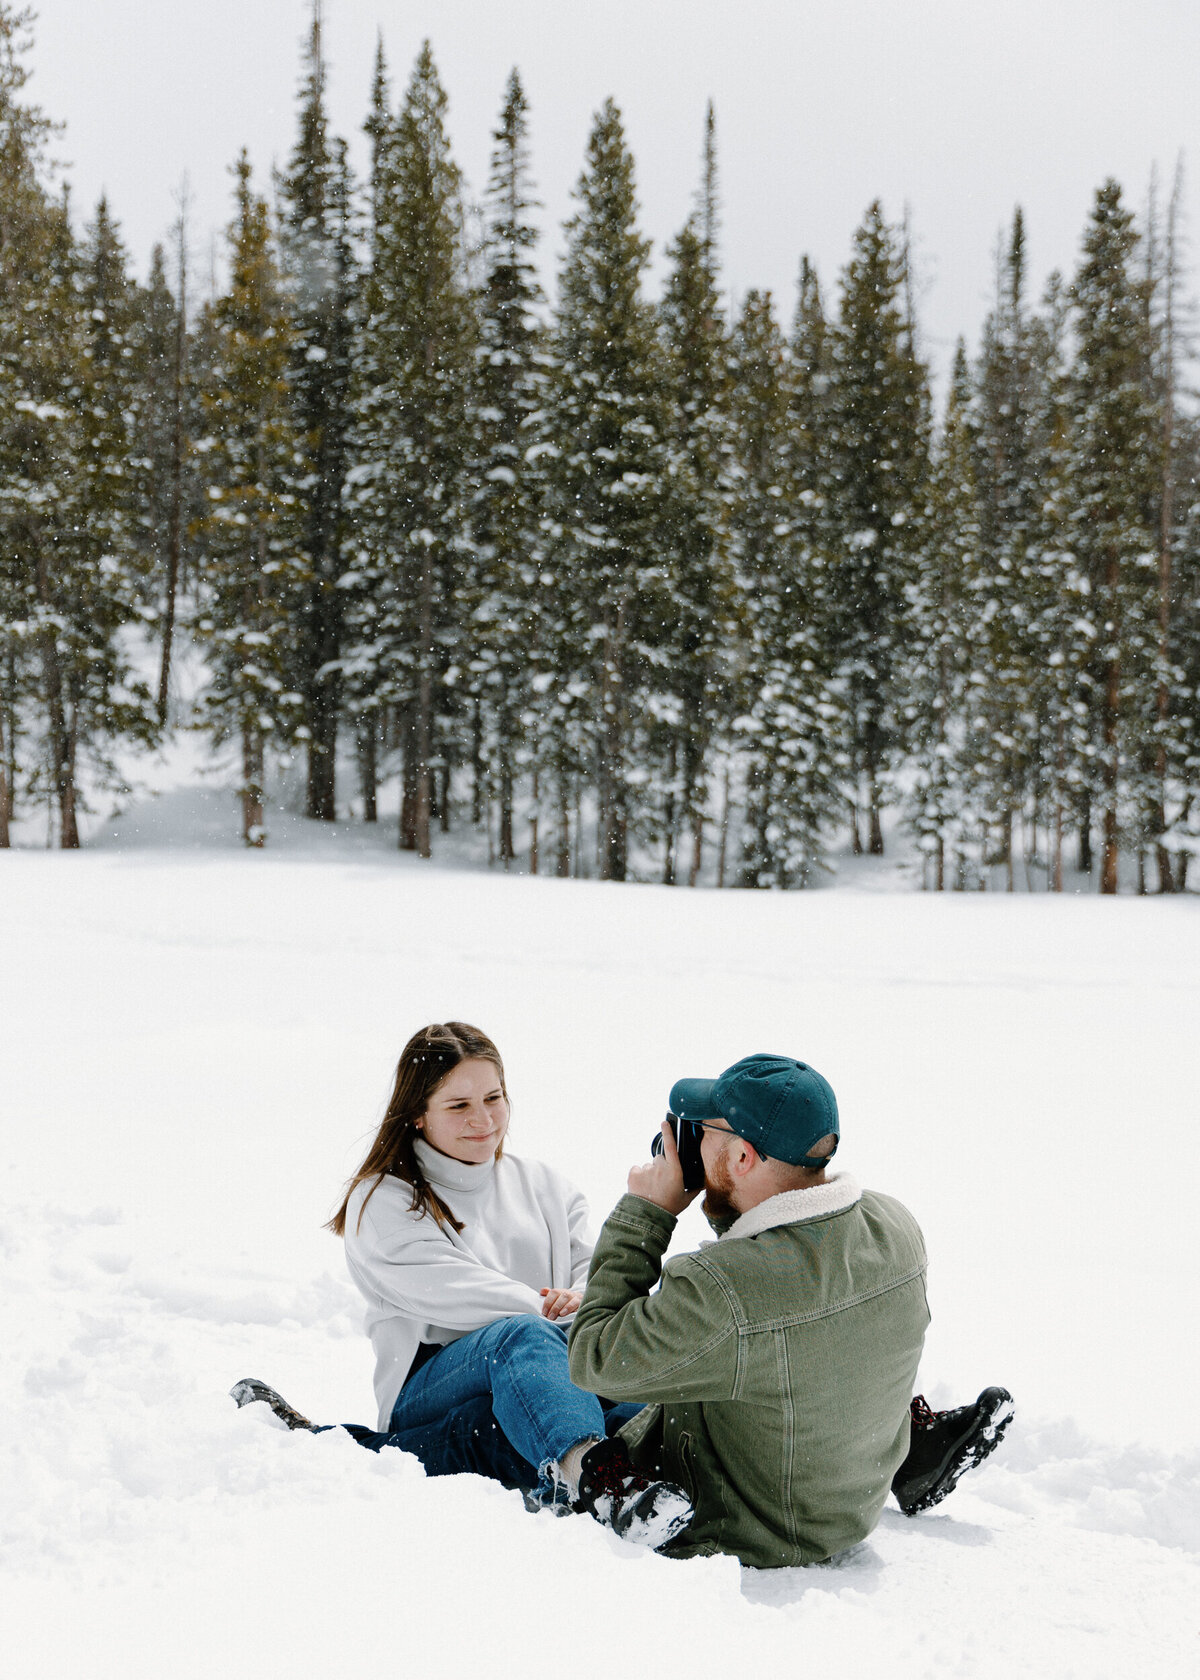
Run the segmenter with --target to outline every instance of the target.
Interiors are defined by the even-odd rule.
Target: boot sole
[[[312,1422],[294,1409],[272,1388],[257,1379],[241,1379],[229,1391],[236,1404],[240,1408],[257,1401],[267,1404],[272,1413],[284,1423],[289,1430],[314,1430]]]
[[[1012,1396],[1003,1388],[991,1388],[981,1394],[976,1404],[976,1413],[965,1433],[949,1446],[930,1484],[916,1497],[899,1504],[906,1516],[914,1516],[937,1505],[951,1493],[963,1475],[983,1462],[996,1449],[1016,1412]]]

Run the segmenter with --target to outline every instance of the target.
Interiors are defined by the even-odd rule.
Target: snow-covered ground
[[[1200,1018],[1200,902],[866,892],[760,895],[493,877],[325,838],[320,853],[114,845],[72,857],[21,850],[0,862],[2,1444],[0,1670],[6,1676],[293,1680],[364,1673],[693,1677],[744,1672],[1038,1679],[1194,1675],[1200,1578],[1200,1429],[1196,1420],[1195,1027]],[[676,1564],[623,1547],[586,1519],[529,1518],[515,1496],[472,1478],[427,1481],[413,1460],[363,1453],[346,1435],[291,1436],[226,1398],[235,1378],[261,1375],[312,1416],[371,1421],[370,1355],[336,1241],[321,1228],[379,1115],[399,1046],[419,1023],[448,1016],[477,1021],[500,1042],[514,1099],[512,1148],[551,1159],[584,1187],[601,1219],[660,1119],[670,1083],[764,1048],[808,1056],[834,1083],[844,1112],[843,1165],[910,1204],[927,1231],[933,1323],[920,1380],[933,1404],[957,1403],[997,1380],[1014,1390],[1019,1417],[1002,1449],[939,1510],[910,1522],[890,1508],[872,1539],[837,1567],[752,1575],[727,1558]],[[676,1241],[692,1247],[706,1232],[693,1210]]]

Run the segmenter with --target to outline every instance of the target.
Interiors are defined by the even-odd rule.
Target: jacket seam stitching
[[[898,1278],[878,1287],[862,1291],[853,1296],[847,1297],[833,1305],[810,1311],[791,1314],[738,1325],[739,1334],[750,1334],[766,1331],[773,1331],[804,1323],[815,1322],[891,1292],[925,1275],[926,1266],[922,1265]]]

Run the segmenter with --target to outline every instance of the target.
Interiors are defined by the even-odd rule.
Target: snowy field
[[[699,1676],[747,1673],[1081,1679],[1194,1676],[1200,1591],[1200,1431],[1196,1416],[1196,1037],[1200,1011],[1200,902],[839,891],[776,896],[498,878],[352,847],[340,856],[141,848],[62,855],[15,851],[0,862],[0,1017],[4,1042],[0,1209],[3,1297],[0,1673],[91,1680],[307,1680],[324,1675]],[[370,1354],[336,1240],[320,1229],[379,1115],[399,1046],[418,1024],[450,1016],[478,1022],[500,1042],[514,1100],[512,1149],[549,1158],[585,1188],[600,1220],[661,1117],[670,1083],[765,1048],[809,1057],[835,1084],[845,1121],[841,1165],[912,1206],[928,1236],[933,1321],[920,1381],[936,1406],[1005,1382],[1019,1415],[1002,1449],[939,1510],[911,1522],[889,1508],[872,1539],[836,1567],[752,1575],[727,1558],[676,1564],[623,1547],[587,1519],[529,1518],[515,1496],[472,1478],[431,1481],[402,1454],[367,1455],[345,1435],[291,1436],[226,1398],[235,1378],[260,1375],[319,1419],[371,1421]],[[707,1231],[693,1209],[676,1240],[692,1247]]]

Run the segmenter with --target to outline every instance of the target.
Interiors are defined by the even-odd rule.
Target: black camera
[[[666,1120],[677,1146],[682,1170],[684,1189],[690,1193],[703,1188],[705,1180],[704,1168],[701,1156],[702,1125],[667,1112]],[[664,1146],[661,1131],[655,1133],[652,1143],[652,1157],[663,1153]]]

